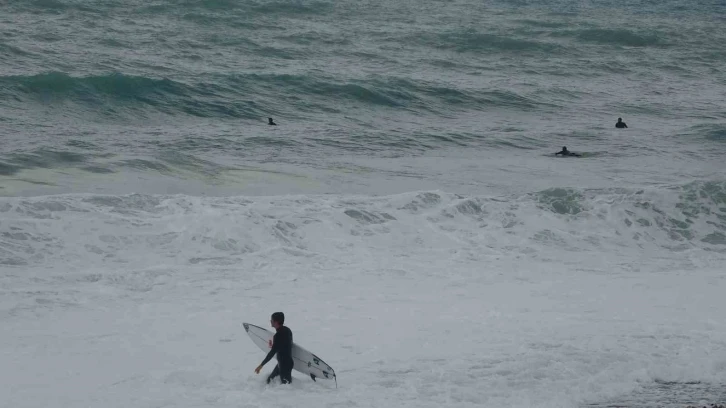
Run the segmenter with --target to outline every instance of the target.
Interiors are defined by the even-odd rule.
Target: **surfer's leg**
[[[280,368],[280,372],[281,380],[282,384],[288,384],[292,382],[292,377],[291,373],[293,368],[294,363],[291,361],[286,364]]]
[[[280,369],[279,365],[280,364],[276,365],[271,374],[268,376],[267,381],[268,384],[277,376],[280,374]]]

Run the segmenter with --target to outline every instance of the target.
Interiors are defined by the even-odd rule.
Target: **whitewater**
[[[0,407],[434,407],[681,408],[726,403],[726,165],[726,7],[722,2],[468,1],[153,0],[7,0],[0,7]],[[245,333],[242,322],[268,327],[271,312],[283,311],[296,341],[334,367],[338,381],[312,380],[293,370],[293,385],[264,384],[274,362],[254,374],[264,355]],[[554,157],[564,145],[583,157]],[[619,116],[629,128],[613,127]]]

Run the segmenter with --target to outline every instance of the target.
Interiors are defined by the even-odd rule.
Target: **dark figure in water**
[[[262,367],[276,355],[277,360],[277,364],[267,379],[268,384],[279,375],[281,379],[281,384],[289,384],[293,381],[291,374],[294,364],[291,354],[293,342],[293,336],[291,331],[284,323],[285,318],[283,312],[274,312],[271,317],[271,326],[277,330],[269,344],[271,350],[262,362],[255,370],[258,375]]]
[[[573,153],[568,150],[566,146],[563,146],[562,150],[559,152],[555,153],[555,155],[572,156],[580,157],[580,155],[576,153]]]
[[[615,126],[617,128],[626,128],[628,127],[625,122],[622,121],[622,118],[618,118],[618,121]]]
[[[268,125],[276,125],[276,123],[274,123],[272,118],[268,118]]]

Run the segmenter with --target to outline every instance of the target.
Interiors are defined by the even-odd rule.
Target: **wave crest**
[[[387,252],[389,256],[444,256],[452,251],[481,256],[483,251],[504,256],[550,257],[552,251],[631,254],[636,257],[647,251],[666,257],[689,248],[726,254],[726,181],[708,181],[651,190],[608,189],[604,190],[551,189],[515,197],[467,197],[439,192],[415,192],[383,197],[319,196],[241,197],[211,198],[207,197],[134,195],[120,196],[75,195],[0,199],[0,265],[41,264],[79,259],[86,263],[135,262],[131,255],[158,258],[158,262],[179,261],[193,263],[213,261],[233,264],[262,253],[281,250],[294,256],[344,257],[352,262],[357,258]]]

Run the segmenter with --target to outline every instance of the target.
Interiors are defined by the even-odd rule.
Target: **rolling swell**
[[[93,159],[102,155],[49,148],[42,148],[29,152],[4,154],[0,163],[0,175],[10,176],[18,173],[23,170],[39,168],[63,168],[83,166]]]
[[[30,55],[29,53],[19,48],[9,45],[0,42],[0,56],[5,58],[20,57],[26,57]]]
[[[268,74],[238,74],[200,77],[196,81],[164,78],[160,79],[114,73],[115,74],[77,77],[58,72],[28,76],[0,76],[0,98],[45,106],[61,105],[77,114],[93,113],[104,119],[131,119],[161,114],[213,118],[258,119],[273,110],[297,108],[301,112],[339,112],[341,102],[359,108],[391,108],[438,113],[444,113],[454,109],[471,109],[494,108],[529,111],[554,105],[546,100],[504,89],[468,89],[453,87],[446,83],[390,77],[376,77],[346,80],[310,75]],[[270,93],[279,95],[274,101],[269,98]]]
[[[726,143],[726,124],[716,123],[708,123],[689,126],[683,130],[672,135],[672,138],[675,143],[685,143],[683,142],[693,143],[697,146],[700,153],[705,156],[712,156],[716,158],[723,158],[723,152],[718,148],[721,143]]]
[[[50,14],[59,15],[69,12],[77,12],[85,14],[106,16],[115,11],[124,10],[128,9],[130,5],[120,2],[101,0],[84,1],[72,0],[33,0],[29,1],[19,0],[9,0],[8,4],[18,10],[36,14]]]
[[[718,142],[726,142],[726,124],[709,124],[707,125],[697,125],[692,128],[692,134],[703,138],[706,140]]]
[[[114,173],[118,171],[133,170],[141,171],[145,173],[154,173],[179,176],[181,172],[190,172],[197,176],[213,177],[226,167],[185,152],[202,150],[209,148],[210,142],[194,139],[194,146],[188,141],[171,146],[166,145],[167,149],[159,149],[157,153],[146,157],[138,157],[130,158],[110,153],[97,152],[90,144],[85,144],[84,151],[80,150],[77,142],[73,141],[66,144],[69,149],[51,148],[43,148],[21,153],[11,153],[0,156],[0,176],[13,176],[24,170],[43,169],[60,169],[64,171],[75,169],[98,174]],[[244,144],[240,143],[241,148],[249,148],[254,142]],[[279,142],[273,140],[260,142],[272,145]],[[216,145],[215,148],[222,150],[222,146]]]
[[[183,114],[200,117],[258,118],[260,114],[254,101],[246,101],[231,97],[231,90],[212,84],[196,84],[190,85],[183,82],[167,79],[158,79],[120,74],[76,77],[57,72],[30,76],[0,77],[0,97],[17,99],[47,105],[59,104],[69,102],[75,105],[76,111],[93,112],[101,116],[112,117],[135,117],[157,113],[174,115]]]
[[[659,32],[639,32],[627,29],[591,28],[586,29],[562,31],[554,33],[553,36],[561,36],[570,37],[580,42],[587,43],[592,43],[604,45],[638,47],[644,47],[667,46],[671,44],[666,39],[665,35]]]
[[[180,6],[185,10],[224,11],[224,12],[237,11],[247,13],[252,12],[262,14],[278,13],[294,15],[305,14],[325,14],[333,8],[333,3],[318,1],[265,1],[245,0],[241,1],[235,0],[204,0],[202,1],[184,1],[177,5],[168,5],[164,10],[172,10]]]
[[[398,77],[389,77],[375,76],[364,79],[352,79],[345,82],[337,78],[280,74],[249,74],[232,76],[228,81],[231,87],[238,89],[254,89],[260,93],[283,89],[290,95],[316,95],[320,105],[326,106],[336,112],[338,104],[342,102],[350,103],[360,107],[404,108],[411,110],[439,113],[454,108],[509,108],[515,110],[530,110],[551,105],[543,101],[520,94],[512,90],[496,89],[465,89],[442,83]]]
[[[480,32],[471,29],[462,31],[458,30],[440,33],[423,32],[407,37],[406,41],[439,49],[452,50],[463,53],[475,53],[485,51],[492,51],[504,53],[529,54],[551,53],[564,50],[559,45],[527,38],[519,38],[506,34]]]

